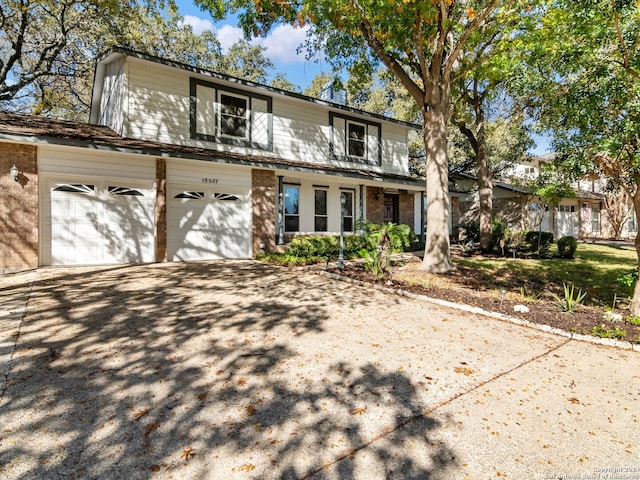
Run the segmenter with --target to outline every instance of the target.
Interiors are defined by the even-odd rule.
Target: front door
[[[399,195],[395,194],[384,194],[384,201],[383,222],[386,223],[391,222],[395,223],[399,223]]]

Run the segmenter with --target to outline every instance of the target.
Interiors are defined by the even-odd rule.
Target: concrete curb
[[[588,335],[579,334],[518,318],[496,312],[487,311],[481,308],[447,301],[430,297],[425,295],[416,294],[397,288],[392,288],[361,281],[319,269],[313,269],[314,273],[321,274],[333,279],[357,285],[375,289],[386,293],[390,293],[469,313],[476,314],[517,325],[523,326],[548,333],[583,342],[606,346],[619,349],[640,352],[640,344],[613,339],[593,337]]]

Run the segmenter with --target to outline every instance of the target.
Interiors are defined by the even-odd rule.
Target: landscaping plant
[[[408,225],[389,222],[385,224],[377,224],[364,220],[359,223],[358,227],[364,231],[364,235],[367,239],[371,248],[362,248],[359,253],[361,257],[365,259],[365,267],[377,276],[383,277],[386,269],[390,264],[390,255],[393,250],[397,250],[401,251],[411,244],[412,236],[411,228]]]
[[[557,245],[559,253],[562,258],[571,259],[573,258],[578,246],[577,241],[574,236],[563,236],[557,241]]]
[[[575,286],[572,284],[570,288],[569,285],[563,283],[564,297],[561,297],[556,294],[551,293],[552,297],[556,300],[556,303],[560,309],[564,312],[569,313],[573,313],[579,304],[580,305],[586,296],[586,292],[582,292],[582,290],[578,290],[577,295],[575,292]]]

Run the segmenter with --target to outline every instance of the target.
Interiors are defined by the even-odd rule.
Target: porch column
[[[284,175],[278,175],[278,234],[278,238],[277,245],[284,245],[284,200],[283,181]]]
[[[426,241],[425,230],[425,217],[426,219],[425,212],[425,192],[423,191],[422,190],[420,198],[421,224],[421,232],[420,236],[421,242],[425,242]]]
[[[359,188],[359,209],[360,213],[359,218],[359,223],[361,224],[365,217],[364,212],[364,185],[360,183]],[[358,230],[362,233],[361,229]]]

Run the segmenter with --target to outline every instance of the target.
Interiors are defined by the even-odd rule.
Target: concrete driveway
[[[0,351],[3,383],[0,404],[0,477],[11,479],[302,479],[544,479],[559,478],[640,479],[640,353],[581,342],[492,319],[360,287],[301,270],[286,270],[251,262],[219,262],[83,268],[52,268],[0,277]]]

